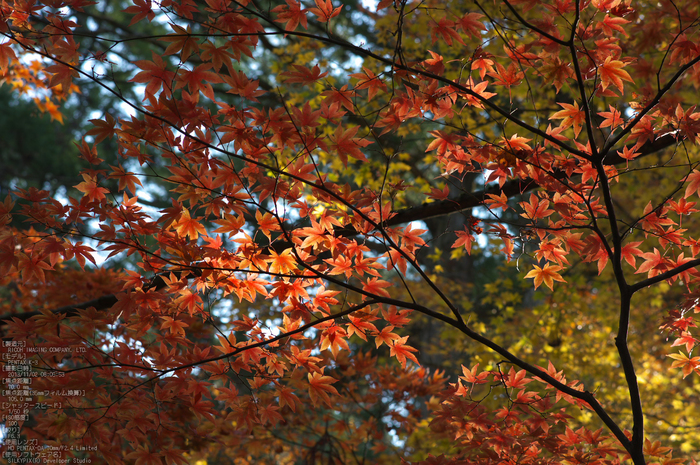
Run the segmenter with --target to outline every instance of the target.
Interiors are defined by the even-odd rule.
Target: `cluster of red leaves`
[[[6,322],[6,335],[39,348],[68,347],[71,353],[42,359],[42,369],[65,375],[41,378],[32,388],[46,392],[45,400],[64,406],[38,415],[31,434],[50,444],[62,444],[78,436],[110,462],[183,463],[181,447],[193,452],[206,447],[192,438],[204,436],[235,455],[260,440],[275,443],[273,427],[305,425],[326,439],[321,422],[300,414],[304,403],[340,413],[351,404],[372,405],[389,389],[400,399],[442,393],[432,427],[459,445],[455,458],[432,458],[426,463],[454,463],[472,456],[479,463],[542,463],[620,463],[626,452],[669,458],[671,453],[652,443],[641,452],[644,437],[625,437],[616,425],[612,430],[624,453],[599,431],[571,430],[558,402],[594,407],[595,398],[550,368],[539,373],[551,387],[528,392],[525,371],[479,373],[471,369],[447,392],[441,376],[421,370],[405,329],[414,310],[452,325],[512,360],[516,357],[469,329],[460,313],[416,260],[425,231],[393,223],[392,203],[383,193],[339,180],[329,159],[339,159],[344,167],[369,160],[368,150],[410,122],[448,119],[463,111],[488,112],[512,122],[525,137],[504,127],[495,141],[449,130],[432,130],[426,152],[433,154],[444,176],[459,181],[468,173],[479,173],[498,190],[478,201],[497,218],[484,230],[476,220],[457,233],[453,246],[470,252],[480,233],[502,242],[504,255],[511,259],[517,242],[532,240],[537,266],[525,276],[552,289],[575,256],[604,270],[610,262],[624,298],[657,282],[681,280],[690,290],[699,283],[700,239],[681,227],[681,217],[697,212],[690,198],[700,193],[700,170],[692,160],[676,191],[652,204],[627,228],[644,235],[644,241],[631,241],[616,220],[610,188],[623,175],[608,158],[638,159],[647,146],[665,138],[696,145],[700,131],[700,113],[647,83],[641,70],[633,80],[623,46],[633,8],[621,0],[545,4],[552,17],[575,17],[577,21],[527,20],[514,12],[532,9],[534,2],[508,2],[524,34],[521,43],[505,38],[503,56],[482,48],[488,17],[479,13],[447,10],[431,20],[430,47],[476,44],[473,54],[460,62],[447,62],[433,49],[412,63],[401,57],[384,57],[329,37],[315,37],[373,59],[392,73],[381,73],[366,67],[339,89],[323,80],[330,75],[318,65],[295,64],[276,78],[291,89],[323,89],[315,102],[294,107],[266,96],[258,81],[237,70],[234,62],[253,55],[263,34],[293,36],[311,20],[329,25],[343,8],[325,0],[310,8],[292,0],[263,12],[247,2],[168,0],[158,6],[174,18],[164,52],[134,63],[140,69],[130,81],[144,85],[144,98],[133,117],[97,120],[78,150],[91,167],[75,187],[82,195],[63,203],[36,189],[15,192],[22,206],[15,212],[10,196],[1,205],[0,273],[19,290],[16,301],[43,314]],[[35,84],[60,96],[73,89],[76,77],[98,79],[80,66],[82,58],[71,10],[81,11],[85,1],[2,2],[0,68],[18,83],[29,70],[16,64],[16,53],[38,54],[49,63],[33,74]],[[545,116],[560,125],[539,130],[499,103],[499,91],[512,92],[530,78],[545,82],[561,101]],[[143,272],[127,271],[103,287],[98,272],[69,298],[64,291],[37,291],[67,281],[67,262],[74,260],[80,269],[97,260],[88,239],[108,255],[133,257]],[[170,186],[171,206],[155,214],[141,206],[136,195],[146,169],[156,156],[168,172],[161,179]],[[671,37],[665,77],[672,86],[684,72],[697,77],[697,31]],[[448,316],[414,301],[393,298],[389,274],[405,279],[416,274],[437,292],[452,314]],[[376,369],[371,356],[347,357],[353,337],[386,347],[401,367]],[[326,420],[346,436],[338,456],[358,449],[365,439],[351,430],[371,434],[376,416],[351,426],[326,412]],[[467,386],[489,382],[504,388],[510,405],[488,415]],[[532,185],[542,189],[516,204],[528,232],[510,230],[495,210],[509,210],[508,197],[529,190]],[[48,311],[83,295],[95,297],[109,291],[115,303],[99,311],[94,304],[66,316]],[[679,314],[667,326],[680,334],[674,344],[693,350],[692,319]],[[136,0],[126,9],[132,25],[156,19],[152,1]],[[98,157],[97,144],[108,138],[116,141],[123,164],[109,167]],[[418,416],[408,403],[390,414],[400,428],[412,429]],[[383,101],[370,128],[356,123],[366,118],[356,101]],[[598,103],[630,94],[630,85],[637,91],[628,113]],[[685,375],[698,370],[698,357],[673,356]],[[275,311],[275,319],[261,319],[248,310],[263,300]],[[196,11],[209,36],[194,35],[189,23]],[[36,229],[10,229],[12,215],[29,219]],[[625,263],[647,278],[628,285]],[[448,203],[449,189],[435,189],[430,196]],[[232,296],[241,307],[216,306],[219,300]],[[359,386],[366,376],[383,382]],[[377,11],[386,11],[392,2],[382,1]],[[214,322],[227,319],[225,330]]]

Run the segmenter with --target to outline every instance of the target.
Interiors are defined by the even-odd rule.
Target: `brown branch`
[[[491,186],[483,190],[471,193],[466,193],[457,198],[422,204],[417,206],[399,210],[395,216],[385,222],[386,226],[391,226],[450,214],[473,208],[481,205],[488,194],[495,194],[504,193],[508,198],[541,187],[531,179],[513,180],[505,183],[503,187]],[[651,142],[646,143],[637,151],[642,154],[636,159],[658,152],[675,144],[677,140],[674,134],[667,134]],[[607,154],[603,164],[609,166],[625,164],[629,161],[621,157],[615,152]],[[554,178],[559,179],[563,178],[563,173],[549,173]]]

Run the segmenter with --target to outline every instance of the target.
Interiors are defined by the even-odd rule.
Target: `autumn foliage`
[[[15,189],[0,204],[0,299],[3,338],[30,346],[35,370],[53,374],[32,379],[36,407],[22,424],[22,436],[59,450],[59,457],[117,464],[240,463],[607,464],[690,464],[700,448],[696,419],[700,358],[694,354],[700,259],[700,113],[694,106],[700,86],[700,4],[695,0],[499,0],[488,2],[381,0],[376,6],[335,0],[257,2],[252,0],[134,0],[120,6],[107,33],[91,26],[106,5],[83,0],[0,1],[0,66],[3,84],[61,124],[60,105],[90,86],[121,100],[121,107],[98,112],[76,144],[86,168],[63,195],[36,188]],[[158,190],[168,193],[164,204],[148,203]],[[124,59],[137,44],[149,53]]]

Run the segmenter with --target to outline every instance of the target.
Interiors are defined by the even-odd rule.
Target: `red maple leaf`
[[[360,128],[359,126],[352,127],[348,129],[339,126],[332,135],[329,136],[330,142],[329,149],[336,151],[338,156],[343,163],[347,168],[348,155],[360,161],[367,161],[367,157],[362,153],[361,148],[372,144],[372,142],[362,138],[354,137]]]
[[[343,5],[339,7],[333,8],[332,1],[330,0],[314,0],[317,8],[310,8],[308,11],[316,15],[319,21],[324,22],[328,22],[332,18],[338,15],[342,9]]]
[[[295,0],[285,0],[287,5],[280,5],[272,9],[271,12],[278,14],[274,21],[286,24],[285,25],[285,30],[290,31],[294,31],[300,23],[305,29],[308,29],[308,24],[306,16],[306,9],[302,9],[300,3]]]
[[[524,278],[534,278],[535,290],[543,283],[553,290],[553,281],[567,282],[557,272],[563,268],[557,265],[552,265],[548,263],[543,268],[535,265],[533,270],[531,270]]]

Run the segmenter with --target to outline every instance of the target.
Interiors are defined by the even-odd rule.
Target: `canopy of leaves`
[[[13,1],[0,2],[0,73],[14,94],[2,94],[17,115],[27,114],[28,102],[55,122],[73,122],[56,140],[77,137],[71,183],[16,168],[6,176],[15,189],[0,202],[0,298],[3,338],[37,370],[20,424],[22,437],[54,448],[62,459],[87,459],[118,463],[304,463],[551,464],[692,463],[700,447],[696,406],[700,357],[693,356],[700,275],[697,197],[700,193],[700,112],[693,106],[700,83],[700,6],[696,1],[592,0],[475,2],[382,0],[376,6],[327,0],[257,3],[251,0]],[[19,136],[0,156],[26,161],[50,159],[50,149],[30,149]],[[57,131],[42,119],[15,130]],[[3,371],[21,376],[22,368],[5,356]],[[58,196],[48,190],[61,184],[70,188]],[[16,402],[3,390],[2,406]]]

